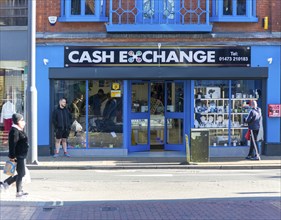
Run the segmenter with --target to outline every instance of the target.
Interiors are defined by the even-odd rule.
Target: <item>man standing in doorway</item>
[[[63,147],[64,154],[66,157],[70,157],[70,156],[67,151],[67,139],[69,135],[71,126],[72,119],[71,114],[67,108],[66,107],[66,98],[60,98],[58,107],[54,110],[52,119],[55,129],[55,137],[56,135],[55,148],[54,157],[58,157],[59,155],[60,144],[62,144],[62,149]]]

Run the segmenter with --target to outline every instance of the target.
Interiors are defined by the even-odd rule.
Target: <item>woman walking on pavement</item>
[[[8,178],[3,182],[0,182],[0,185],[1,189],[8,189],[9,185],[10,185],[15,182],[16,182],[16,197],[21,197],[29,194],[25,192],[24,192],[22,188],[22,180],[25,175],[25,161],[27,154],[29,146],[28,143],[28,139],[26,133],[24,132],[25,122],[22,115],[16,113],[12,115],[12,120],[13,124],[11,130],[10,128],[9,137],[9,157],[10,161],[15,162],[16,162],[16,168],[17,174]]]

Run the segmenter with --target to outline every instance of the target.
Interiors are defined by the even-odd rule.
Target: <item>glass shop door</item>
[[[150,135],[149,130],[150,118],[149,107],[150,95],[149,97],[150,91],[150,81],[132,81],[129,87],[130,87],[129,92],[131,92],[131,96],[129,96],[129,106],[130,106],[128,118],[129,118],[128,127],[129,127],[128,131],[130,131],[129,138],[129,149],[128,147],[129,152],[148,151],[150,150]]]
[[[131,96],[129,101],[131,104],[129,116],[129,131],[131,131],[129,137],[129,152],[144,151],[161,151],[165,150],[178,151],[184,150],[184,96],[184,81],[133,81],[130,85]]]
[[[184,124],[185,126],[184,119],[184,105],[185,107],[184,99],[185,101],[184,82],[182,81],[166,81],[165,84],[165,113],[164,111],[165,117],[165,137],[164,150],[179,151],[185,151],[184,142]]]

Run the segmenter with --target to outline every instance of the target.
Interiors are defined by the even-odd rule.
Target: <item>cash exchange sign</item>
[[[149,48],[135,47],[118,47],[114,48],[104,47],[93,47],[73,46],[73,47],[64,47],[64,63],[65,67],[76,67],[107,66],[245,66],[250,66],[250,47],[209,47],[205,48],[181,47],[163,47],[159,48],[153,47]]]

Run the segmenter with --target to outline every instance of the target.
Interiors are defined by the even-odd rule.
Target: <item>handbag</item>
[[[251,134],[250,130],[249,128],[245,135],[245,139],[248,140],[250,140]]]
[[[6,161],[3,172],[4,172],[4,174],[11,176],[13,176],[15,174],[16,168],[16,162],[13,162],[9,160],[7,161]]]
[[[75,120],[71,126],[71,129],[76,132],[82,131],[83,128],[80,123],[76,120]]]

